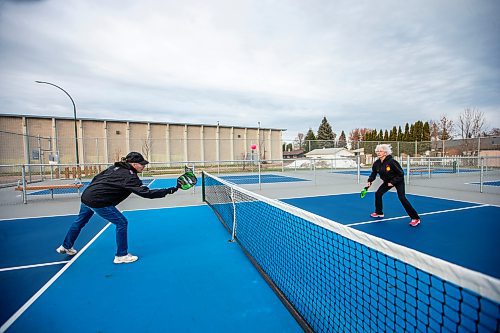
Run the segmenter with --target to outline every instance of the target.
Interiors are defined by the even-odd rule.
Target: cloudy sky
[[[382,0],[378,1],[326,0],[120,0],[0,0],[0,114],[26,114],[73,117],[71,101],[59,90],[48,85],[36,84],[35,80],[48,81],[63,87],[75,100],[79,117],[207,124],[258,127],[287,129],[283,138],[291,139],[311,128],[315,131],[325,115],[336,133],[359,127],[385,129],[421,120],[438,120],[443,114],[456,121],[466,107],[476,108],[485,114],[488,128],[500,127],[500,0]]]

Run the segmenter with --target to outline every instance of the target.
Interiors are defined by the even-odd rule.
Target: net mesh
[[[500,306],[498,302],[499,281],[490,277],[486,283],[493,291],[480,287],[481,293],[465,288],[386,253],[366,245],[373,241],[375,247],[380,247],[380,242],[387,246],[387,242],[280,202],[262,197],[211,175],[203,174],[203,199],[210,205],[221,221],[282,294],[310,329],[316,332],[359,332],[374,331],[422,332],[471,331],[498,332],[500,328]],[[480,273],[476,273],[479,279],[485,278]],[[449,267],[444,266],[440,271],[447,271]]]

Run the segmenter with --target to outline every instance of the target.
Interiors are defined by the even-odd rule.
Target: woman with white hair
[[[410,226],[415,227],[420,223],[420,217],[408,200],[405,195],[404,173],[402,168],[398,162],[392,157],[392,149],[390,145],[386,144],[381,144],[376,146],[375,152],[378,158],[373,164],[372,168],[372,172],[368,179],[367,186],[370,187],[378,174],[384,183],[378,188],[375,194],[375,212],[369,215],[374,218],[384,218],[382,196],[393,187],[395,187],[400,201],[411,219]]]

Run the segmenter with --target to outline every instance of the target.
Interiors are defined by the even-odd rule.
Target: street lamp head
[[[69,93],[65,90],[57,85],[52,83],[43,81],[35,80],[36,83],[47,84],[55,87],[62,91],[68,96],[71,101],[73,105],[74,122],[75,140],[76,160],[77,165],[79,165],[79,155],[78,142],[77,123],[76,106],[73,99]]]

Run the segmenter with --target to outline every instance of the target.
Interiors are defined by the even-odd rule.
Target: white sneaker
[[[127,263],[131,263],[138,260],[138,257],[128,253],[127,255],[123,256],[115,256],[114,261],[112,261],[116,264]]]
[[[73,248],[68,249],[64,248],[62,245],[56,249],[56,253],[57,252],[61,254],[66,254],[72,256],[76,254],[78,252]]]

